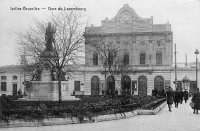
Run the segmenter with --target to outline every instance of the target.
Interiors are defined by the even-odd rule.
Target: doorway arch
[[[142,96],[147,95],[147,80],[146,76],[140,76],[138,79],[138,95],[144,95]]]
[[[131,94],[131,78],[129,76],[125,75],[123,77],[122,75],[121,81],[121,85],[122,91],[124,91],[129,94]]]
[[[107,77],[107,89],[106,93],[109,95],[114,94],[115,90],[115,81],[114,76],[110,75],[112,76]]]
[[[100,81],[98,76],[93,76],[91,79],[91,95],[99,95],[99,91]]]
[[[156,76],[154,80],[154,89],[156,89],[159,93],[159,91],[163,91],[164,89],[164,78],[161,76]]]

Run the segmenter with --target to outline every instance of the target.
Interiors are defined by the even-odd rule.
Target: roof
[[[187,76],[186,74],[182,80],[184,82],[189,82],[190,80]]]
[[[23,71],[22,70],[21,66],[19,65],[7,65],[9,66],[4,66],[0,67],[0,74],[5,73],[15,73]]]

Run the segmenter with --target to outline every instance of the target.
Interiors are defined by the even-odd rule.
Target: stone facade
[[[126,4],[117,12],[117,14],[114,18],[110,19],[107,18],[101,22],[101,26],[97,27],[93,26],[85,28],[85,47],[86,52],[85,56],[86,66],[94,69],[89,71],[85,75],[85,94],[91,95],[92,86],[91,81],[92,77],[97,76],[99,79],[99,94],[104,90],[106,91],[109,87],[103,86],[109,82],[105,82],[105,77],[104,75],[101,74],[103,63],[98,56],[98,65],[93,65],[93,55],[97,51],[93,48],[93,44],[100,43],[103,37],[103,39],[106,44],[119,44],[122,52],[129,55],[129,71],[127,75],[130,79],[130,90],[135,90],[134,94],[146,94],[150,95],[152,90],[154,86],[156,76],[160,77],[160,83],[162,86],[171,84],[170,69],[172,65],[173,55],[172,51],[173,41],[173,34],[171,30],[171,26],[169,23],[165,24],[153,24],[153,17],[147,18],[143,18],[139,17],[133,9]],[[114,76],[115,82],[115,90],[122,91],[122,75]],[[145,54],[144,55],[144,63],[141,64],[141,53]],[[160,53],[160,62],[158,62],[157,54]],[[145,85],[143,82],[139,83],[140,79],[144,79]],[[131,88],[134,82],[136,89]],[[105,76],[108,77],[109,75]]]

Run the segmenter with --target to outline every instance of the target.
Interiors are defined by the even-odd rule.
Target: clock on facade
[[[126,22],[126,23],[131,21],[131,16],[130,12],[122,12],[121,15],[121,22]]]

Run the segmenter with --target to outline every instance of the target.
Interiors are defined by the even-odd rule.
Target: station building
[[[101,21],[101,26],[96,26],[86,27],[85,32],[85,58],[87,70],[85,74],[85,94],[90,95],[100,94],[103,90],[107,90],[114,87],[114,90],[118,90],[118,92],[122,92],[124,85],[131,90],[134,90],[134,94],[141,95],[150,95],[153,89],[155,88],[160,91],[163,90],[165,85],[171,85],[171,71],[173,56],[173,33],[171,29],[171,25],[169,23],[163,24],[153,24],[153,17],[145,18],[138,16],[134,9],[125,4],[117,13],[112,19],[104,18],[106,19]],[[95,50],[90,51],[92,47],[93,41],[97,41],[102,38],[103,37],[105,43],[110,44],[120,44],[121,49],[127,57],[130,71],[127,75],[120,75],[110,76],[108,74],[105,80],[104,76],[98,71],[103,70],[103,64]]]

